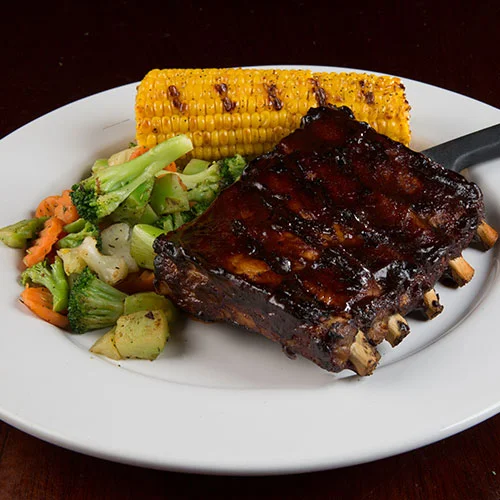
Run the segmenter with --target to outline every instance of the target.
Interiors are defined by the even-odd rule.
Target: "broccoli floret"
[[[200,203],[193,206],[191,210],[169,214],[165,216],[160,217],[156,222],[155,220],[154,226],[161,228],[163,232],[167,233],[176,229],[195,218],[197,214],[194,212],[195,208],[199,206],[207,207],[210,205],[207,203]]]
[[[38,233],[43,227],[47,217],[41,217],[39,218],[35,218],[22,220],[14,224],[4,227],[0,229],[0,241],[9,247],[14,248],[25,248],[28,241],[36,237]]]
[[[97,242],[97,247],[101,249],[101,239],[99,229],[96,225],[82,218],[65,226],[64,227],[64,231],[68,233],[65,237],[59,240],[57,244],[58,248],[74,248],[80,245],[87,236],[95,238]]]
[[[124,301],[127,295],[102,281],[87,267],[78,276],[74,282],[69,295],[68,310],[68,317],[71,330],[75,333],[81,334],[89,331],[113,326],[119,317],[123,314],[124,306]]]
[[[69,287],[66,275],[63,267],[62,260],[57,256],[53,263],[49,265],[46,259],[26,269],[21,275],[21,284],[26,285],[36,284],[44,286],[51,292],[53,299],[53,311],[60,312],[66,310],[68,303],[68,299]]]
[[[72,187],[71,198],[80,216],[89,221],[95,223],[114,212],[138,187],[150,180],[168,164],[192,150],[193,146],[191,141],[186,135],[179,135],[161,143],[145,153],[125,163],[111,166],[97,170],[89,177]]]
[[[150,199],[154,184],[154,179],[152,178],[144,182],[140,185],[126,198],[124,202],[120,204],[114,212],[110,214],[109,219],[110,222],[127,222],[131,224],[137,224],[143,217]]]
[[[181,181],[182,185],[187,189],[187,198],[191,206],[192,215],[197,216],[204,212],[215,199],[219,195],[220,191],[238,180],[247,163],[241,155],[236,156],[224,159],[214,162],[205,168],[198,168],[195,164],[195,168],[187,171],[196,173],[172,173],[168,175],[177,175]]]
[[[199,202],[194,204],[188,214],[186,214],[186,219],[184,223],[200,215],[208,209],[208,208],[211,204],[211,202]],[[189,213],[191,218],[187,219]]]
[[[150,203],[148,203],[145,208],[143,215],[141,217],[136,223],[143,224],[153,224],[157,221],[159,217],[152,207]]]
[[[161,176],[160,178],[156,180],[152,193],[151,192],[150,204],[152,208],[159,216],[167,214],[189,210],[190,206],[190,202],[186,188],[182,183],[178,175],[169,173]]]
[[[225,158],[217,162],[220,166],[221,177],[222,183],[222,187],[226,187],[238,180],[247,164],[246,160],[240,155],[236,155],[229,158]]]
[[[210,162],[208,161],[195,158],[192,158],[188,163],[182,170],[183,175],[184,174],[188,174],[190,175],[198,173],[204,170],[210,166]]]
[[[195,203],[203,202],[204,203],[211,203],[217,196],[221,189],[221,178],[220,165],[216,162],[214,162],[206,169],[194,174],[172,173],[168,175],[177,175],[187,190],[188,200]]]

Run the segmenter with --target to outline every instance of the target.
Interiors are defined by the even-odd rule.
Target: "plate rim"
[[[373,451],[361,459],[350,456],[332,463],[324,459],[305,464],[298,461],[279,464],[264,464],[260,467],[255,465],[246,467],[241,460],[237,465],[221,461],[217,464],[210,464],[206,461],[186,460],[182,463],[163,458],[156,460],[146,456],[134,458],[129,455],[120,455],[120,445],[111,449],[100,448],[91,439],[90,444],[75,442],[75,438],[29,421],[26,417],[12,413],[0,406],[0,418],[14,427],[43,440],[64,448],[112,461],[156,469],[213,474],[266,475],[285,474],[316,471],[364,463],[413,450],[462,431],[491,417],[500,411],[500,396],[495,405],[489,406],[471,418],[461,420],[454,426],[439,430],[430,437],[429,433],[426,438],[414,439],[411,445],[407,443],[377,452]],[[35,122],[54,116],[62,110],[73,107],[78,103],[95,99],[99,96],[105,97],[111,92],[129,89],[139,82],[133,82],[95,93],[59,107],[27,123],[3,137],[0,141],[0,155],[6,139],[17,134],[25,133]],[[264,67],[283,68],[308,68],[332,71],[349,71],[373,73],[378,72],[368,70],[330,66],[308,65],[268,65]],[[488,104],[450,90],[400,76],[403,81],[419,86],[421,85],[467,99],[496,111],[500,110]],[[212,397],[219,389],[191,388],[198,397],[202,396],[200,391],[204,393],[203,398]],[[173,389],[179,401],[184,399],[177,389]],[[498,268],[493,278],[496,286],[498,283]],[[136,376],[128,374],[124,376],[128,381]],[[389,365],[384,370],[393,372],[394,368]],[[234,392],[225,388],[223,392]],[[311,396],[300,394],[307,399]],[[494,300],[491,295],[486,300]],[[123,373],[117,377],[123,378]],[[157,381],[151,384],[157,386]],[[263,393],[267,391],[256,391]]]

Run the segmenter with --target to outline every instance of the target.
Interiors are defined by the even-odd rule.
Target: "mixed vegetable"
[[[154,287],[154,240],[158,235],[174,230],[203,213],[222,190],[238,180],[247,162],[241,155],[212,162],[192,158],[182,169],[178,167],[194,147],[186,135],[178,135],[150,149],[133,145],[105,159],[99,159],[93,165],[89,176],[58,195],[50,196],[40,202],[32,217],[0,229],[0,241],[9,247],[24,250],[23,263],[25,267],[19,278],[24,288],[19,298],[32,312],[45,321],[76,334],[105,328],[110,329],[92,346],[91,351],[115,359],[130,358],[155,359],[162,350],[169,337],[169,325],[177,315],[174,305],[166,298],[156,293]]]

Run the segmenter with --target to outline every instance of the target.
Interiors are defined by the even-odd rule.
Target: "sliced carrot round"
[[[23,259],[24,264],[29,268],[39,262],[43,261],[49,253],[63,231],[64,224],[65,223],[58,218],[53,216],[45,221],[44,226],[37,239],[33,243],[31,247],[27,249],[25,257]]]
[[[52,296],[49,290],[44,287],[26,287],[20,296],[20,301],[24,304],[35,314],[42,319],[60,328],[68,328],[69,322],[67,316],[52,310]]]
[[[54,216],[56,207],[58,206],[59,196],[49,196],[41,201],[38,206],[35,212],[35,217],[49,217]]]
[[[59,198],[57,205],[54,211],[54,215],[66,224],[76,221],[79,217],[77,210],[72,201],[70,194],[72,190],[65,190]]]

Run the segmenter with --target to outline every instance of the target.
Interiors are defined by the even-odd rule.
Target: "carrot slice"
[[[70,189],[63,191],[62,195],[59,197],[57,205],[54,211],[54,215],[66,224],[76,221],[79,217],[76,207],[74,206],[70,195],[71,191]]]
[[[56,208],[58,204],[59,196],[49,196],[42,200],[39,204],[35,212],[35,217],[50,217],[54,215]]]
[[[20,301],[24,304],[35,314],[42,319],[60,328],[67,328],[69,324],[67,316],[52,310],[52,296],[49,290],[44,287],[29,287],[28,285],[20,295]]]
[[[23,259],[24,264],[28,267],[30,267],[39,262],[43,261],[49,253],[63,231],[64,222],[53,216],[45,221],[44,226],[37,239],[33,243],[31,247],[27,249],[25,257]]]
[[[149,148],[145,147],[147,146],[139,146],[132,152],[130,156],[129,161],[136,158],[141,155],[148,151]]]
[[[170,172],[177,172],[176,162],[172,162],[171,163],[164,167],[163,170]]]
[[[135,273],[131,273],[121,282],[116,285],[118,289],[125,293],[131,294],[140,292],[155,291],[154,282],[154,272],[149,270],[143,270]]]
[[[147,270],[143,270],[145,271],[142,271],[138,278],[137,282],[140,287],[145,291],[149,290],[154,291],[154,280],[155,276],[153,271]]]
[[[79,217],[76,208],[73,204],[70,196],[71,190],[69,189],[64,191],[60,196],[49,196],[40,202],[35,212],[35,217],[49,217],[56,216],[66,224],[76,221]]]

